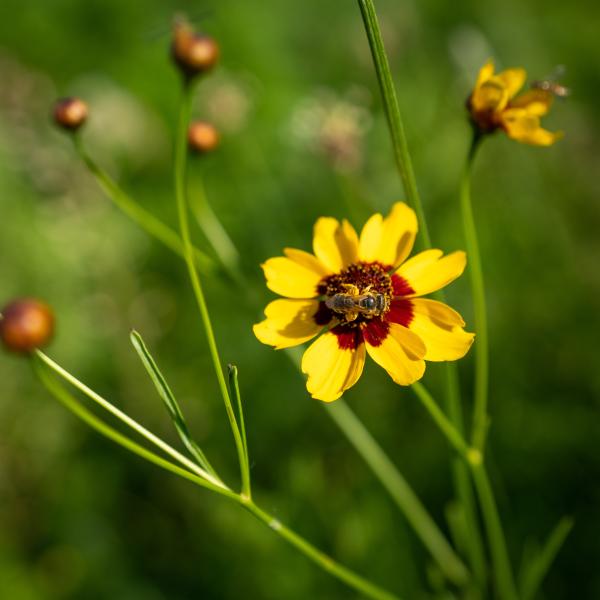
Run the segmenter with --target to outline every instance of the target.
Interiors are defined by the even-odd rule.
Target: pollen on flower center
[[[324,278],[318,285],[318,294],[332,299],[336,294],[345,294],[352,296],[367,294],[382,294],[385,299],[385,307],[380,314],[387,312],[394,294],[394,287],[389,271],[393,268],[377,262],[359,262],[350,265],[339,273]],[[361,314],[352,318],[352,324],[356,326],[371,319],[373,315]]]

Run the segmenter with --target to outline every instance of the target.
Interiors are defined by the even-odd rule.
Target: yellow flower
[[[460,251],[444,256],[441,250],[433,249],[421,252],[408,260],[417,232],[417,221],[414,211],[403,203],[395,203],[387,219],[376,213],[366,222],[359,237],[353,227],[345,220],[340,223],[335,218],[321,217],[314,226],[313,254],[290,248],[283,249],[285,256],[270,258],[262,265],[269,289],[284,297],[268,304],[265,310],[266,319],[254,326],[254,333],[261,342],[280,349],[302,344],[321,334],[304,353],[301,370],[308,375],[307,388],[312,397],[329,402],[337,399],[360,378],[367,353],[400,385],[408,385],[423,377],[426,360],[437,361],[457,360],[465,355],[473,341],[473,334],[463,331],[464,322],[459,314],[443,303],[420,297],[442,288],[458,277],[465,269],[466,255]]]
[[[481,68],[473,91],[468,100],[467,105],[472,121],[481,133],[490,133],[501,128],[510,138],[523,143],[544,146],[550,145],[562,137],[562,132],[553,133],[541,128],[540,117],[548,112],[553,100],[552,91],[544,89],[532,89],[518,96],[515,96],[525,83],[526,73],[523,68],[513,68],[494,74],[494,63],[490,60]]]

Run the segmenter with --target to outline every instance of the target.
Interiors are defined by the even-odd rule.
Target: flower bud
[[[179,19],[175,21],[171,51],[173,59],[185,76],[190,77],[206,72],[215,66],[218,60],[220,52],[219,47],[215,40],[211,37],[195,32],[185,20]]]
[[[35,299],[18,299],[8,304],[2,311],[0,318],[0,338],[5,346],[10,351],[20,353],[28,353],[49,343],[54,333],[54,316],[52,310],[47,304]]]
[[[216,149],[219,144],[220,138],[218,131],[212,124],[201,121],[196,121],[191,124],[188,130],[188,142],[190,149],[198,153],[203,154],[210,152]]]
[[[56,124],[62,128],[71,131],[75,131],[86,121],[88,114],[88,109],[87,104],[80,99],[75,97],[70,97],[58,100],[54,108],[53,114]]]

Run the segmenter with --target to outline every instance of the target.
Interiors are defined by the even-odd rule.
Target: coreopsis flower
[[[494,63],[490,60],[481,68],[474,88],[467,102],[471,120],[481,134],[491,133],[499,129],[503,130],[510,138],[520,142],[534,145],[549,146],[563,136],[561,132],[552,133],[541,127],[540,118],[548,112],[553,101],[553,93],[547,89],[531,89],[520,95],[516,95],[524,85],[526,78],[526,71],[521,68],[513,68],[494,74]]]
[[[444,303],[422,297],[446,286],[463,272],[466,262],[465,252],[459,251],[444,256],[440,249],[427,250],[408,259],[417,233],[417,221],[414,211],[403,203],[396,203],[387,218],[375,213],[366,223],[359,237],[348,221],[325,217],[319,218],[314,227],[313,254],[298,249],[284,248],[285,255],[269,259],[262,265],[269,289],[285,297],[268,304],[265,310],[266,319],[254,326],[254,333],[261,342],[279,349],[295,346],[319,336],[305,352],[302,361],[302,371],[308,375],[307,388],[312,397],[325,401],[334,401],[359,380],[368,353],[399,385],[408,385],[420,379],[425,372],[425,361],[447,361],[462,358],[471,346],[474,335],[464,331],[464,322],[459,314]]]
[[[4,307],[0,313],[0,338],[5,346],[9,351],[21,353],[28,353],[49,343],[53,335],[55,321],[52,309],[46,304],[36,299],[26,298],[13,301]]]

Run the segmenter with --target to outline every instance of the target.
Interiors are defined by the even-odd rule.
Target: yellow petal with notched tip
[[[313,298],[317,296],[317,286],[323,276],[321,272],[310,266],[305,263],[301,263],[286,257],[276,257],[267,260],[262,266],[265,276],[268,288],[281,295],[292,298]]]
[[[266,319],[253,326],[254,333],[261,343],[273,346],[277,349],[287,348],[301,344],[311,339],[321,331],[323,324],[319,325],[315,322],[314,316],[319,308],[319,302],[315,300],[302,300],[280,299],[268,304],[265,310]]]
[[[423,375],[425,370],[425,363],[423,359],[427,348],[417,335],[401,325],[391,323],[387,337],[377,346],[373,346],[367,343],[366,348],[368,353],[375,362],[385,369],[394,381],[400,385],[409,385],[420,379]]]
[[[446,361],[460,359],[466,354],[473,342],[474,334],[463,331],[464,321],[458,313],[445,304],[434,300],[419,298],[411,300],[413,316],[408,328],[418,335],[424,342],[426,349],[425,360],[436,361]]]
[[[333,272],[338,272],[358,260],[358,237],[355,230],[348,221],[344,220],[340,224],[336,219],[329,217],[321,217],[316,223],[314,227],[313,247],[315,255],[326,268]]]
[[[398,269],[397,274],[406,280],[414,292],[413,296],[421,296],[439,290],[447,285],[462,274],[466,265],[466,254],[462,251],[457,251],[445,256],[441,250],[431,249],[420,253],[408,260]]]
[[[336,400],[357,381],[362,373],[366,356],[364,342],[354,349],[339,347],[337,336],[333,333],[329,332],[324,334],[311,344],[304,354],[302,361],[302,372],[308,375],[307,388],[312,397],[327,402]]]

